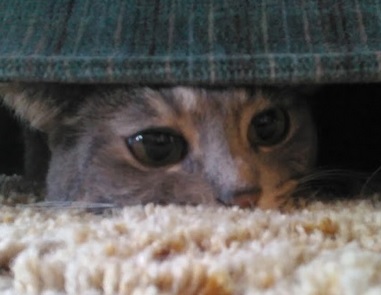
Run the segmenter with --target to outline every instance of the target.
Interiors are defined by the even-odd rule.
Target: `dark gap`
[[[20,125],[18,121],[14,119],[13,114],[7,109],[3,107],[0,102],[0,174],[12,175],[15,174],[23,174],[23,159],[24,161],[23,153],[24,149],[22,131]]]
[[[313,107],[316,123],[318,129],[319,145],[318,166],[365,171],[372,172],[381,166],[381,84],[367,84],[347,85],[332,85],[323,87],[319,92],[314,103]]]

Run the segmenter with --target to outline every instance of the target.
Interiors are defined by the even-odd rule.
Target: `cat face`
[[[310,113],[306,101],[295,90],[282,88],[232,88],[228,89],[177,87],[147,88],[129,88],[121,86],[96,87],[90,92],[73,91],[74,94],[43,90],[17,90],[20,101],[9,93],[4,100],[15,109],[22,109],[19,113],[36,127],[45,130],[49,136],[49,143],[52,154],[47,181],[49,200],[113,203],[118,206],[146,203],[215,204],[237,205],[243,207],[276,208],[289,197],[296,185],[298,178],[306,174],[313,164],[316,152],[316,136]]]

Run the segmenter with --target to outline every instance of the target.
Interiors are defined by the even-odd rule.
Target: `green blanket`
[[[276,83],[372,82],[381,81],[381,1],[377,0],[157,0],[50,0],[42,1],[0,0],[0,80],[125,83],[166,84],[207,84]]]

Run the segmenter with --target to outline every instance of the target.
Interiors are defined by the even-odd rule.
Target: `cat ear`
[[[20,83],[0,83],[0,100],[7,106],[14,111],[17,116],[23,120],[29,123],[31,127],[42,131],[47,132],[54,126],[59,116],[62,112],[64,105],[55,100],[48,88],[42,84]]]

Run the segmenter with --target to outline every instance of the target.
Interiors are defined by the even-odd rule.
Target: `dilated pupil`
[[[168,128],[158,128],[154,129],[150,129],[142,131],[128,138],[127,139],[127,145],[133,156],[142,164],[147,166],[156,167],[164,166],[177,163],[183,159],[187,152],[187,144],[184,138],[173,130]]]
[[[289,130],[289,119],[288,115],[286,111],[280,108],[274,108],[265,111],[257,115],[253,118],[249,127],[248,138],[251,144],[257,146],[269,146],[274,145],[282,141],[286,136]]]
[[[146,134],[146,135],[142,137],[142,143],[145,147],[147,156],[149,156],[152,160],[156,161],[160,161],[166,158],[171,152],[172,148],[175,148],[171,145],[174,143],[175,139],[173,136],[166,134]]]
[[[258,136],[263,140],[268,140],[272,138],[276,133],[278,131],[277,128],[279,128],[279,118],[278,118],[276,113],[274,110],[270,110],[265,114],[259,117],[255,122],[255,124]]]

